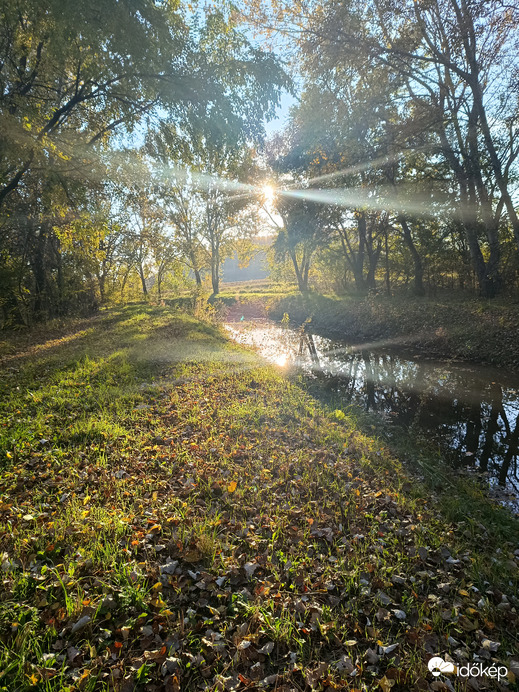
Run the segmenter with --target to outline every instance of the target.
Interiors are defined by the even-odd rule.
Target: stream
[[[394,348],[378,348],[373,344],[366,346],[353,346],[344,341],[314,335],[264,319],[226,323],[225,327],[235,341],[255,348],[265,359],[283,369],[300,372],[321,382],[328,393],[345,405],[354,404],[367,412],[376,414],[387,422],[390,435],[392,425],[413,433],[420,432],[442,449],[445,460],[456,468],[484,475],[490,485],[491,493],[515,511],[519,511],[519,376],[502,369],[473,364],[432,360],[420,355],[413,355]]]

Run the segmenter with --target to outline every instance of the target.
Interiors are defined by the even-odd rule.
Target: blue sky
[[[281,130],[286,126],[288,119],[290,108],[298,102],[292,95],[286,92],[282,95],[276,118],[273,119],[265,123],[265,129],[268,137],[269,136],[276,132]]]

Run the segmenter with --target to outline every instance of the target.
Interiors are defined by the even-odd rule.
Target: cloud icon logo
[[[455,669],[454,664],[450,662],[446,661],[440,657],[434,657],[429,660],[428,664],[428,668],[432,675],[436,677],[443,673],[453,673]]]

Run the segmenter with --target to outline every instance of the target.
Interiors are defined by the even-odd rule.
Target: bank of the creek
[[[413,353],[423,353],[440,359],[483,364],[506,368],[519,373],[519,304],[509,299],[486,301],[479,299],[457,299],[447,296],[436,299],[414,299],[408,296],[390,297],[378,296],[371,298],[343,299],[311,294],[307,296],[290,295],[271,302],[268,311],[268,317],[280,321],[287,313],[292,324],[301,325],[310,319],[312,331],[332,339],[345,340],[351,343],[376,343],[379,347],[395,346],[411,348]]]
[[[442,456],[453,468],[484,474],[495,494],[517,511],[519,492],[518,448],[519,444],[519,374],[512,374],[505,369],[473,364],[448,362],[431,359],[392,347],[353,346],[344,341],[306,333],[299,328],[286,327],[266,319],[249,319],[226,322],[226,328],[233,339],[240,343],[252,346],[269,361],[288,370],[295,368],[309,377],[319,380],[325,390],[344,405],[354,404],[371,413],[377,414],[388,423],[389,434],[397,427],[411,435],[420,434],[437,443],[443,452]]]

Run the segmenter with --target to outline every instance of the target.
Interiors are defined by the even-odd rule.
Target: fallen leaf
[[[267,642],[262,648],[258,650],[258,653],[261,654],[266,655],[270,655],[272,652],[274,648],[274,642]]]
[[[384,691],[382,692],[389,692],[393,686],[394,686],[396,681],[395,680],[391,680],[385,676],[377,682],[380,688]]]
[[[88,624],[90,623],[92,618],[90,616],[86,615],[82,617],[73,625],[71,632],[73,634],[78,631],[82,629]]]

